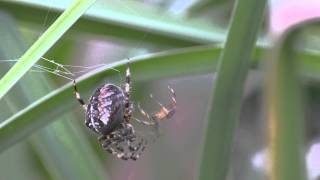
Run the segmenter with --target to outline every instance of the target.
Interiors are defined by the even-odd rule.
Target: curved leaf
[[[304,158],[304,126],[303,105],[301,89],[302,82],[301,79],[299,65],[303,63],[303,61],[297,62],[301,57],[299,54],[299,48],[304,41],[301,36],[303,32],[311,28],[320,27],[320,22],[319,19],[304,22],[289,29],[277,43],[276,46],[272,49],[273,57],[269,60],[270,64],[267,70],[267,84],[266,91],[268,129],[269,139],[269,146],[271,154],[271,172],[270,176],[272,180],[295,180],[306,179],[306,170]]]
[[[216,63],[221,51],[221,47],[203,46],[201,47],[197,47],[189,48],[139,57],[130,60],[132,72],[132,81],[143,81],[180,76],[203,74],[213,72],[217,64]],[[72,108],[78,106],[73,94],[71,83],[70,83],[48,94],[0,124],[0,151],[2,151],[31,134],[35,131],[53,121],[62,114],[68,111]],[[122,73],[128,60],[124,60],[109,65],[80,77],[78,81],[79,89],[83,97],[84,97],[94,90],[98,85],[110,80],[118,78],[119,73],[109,68],[115,68],[121,70]],[[305,60],[304,65],[309,69],[319,65],[320,61],[315,61],[319,58],[318,54],[301,53],[301,55]],[[254,53],[254,57],[253,60],[257,61],[259,58],[262,50],[258,48]],[[319,70],[313,71],[320,74]],[[256,66],[254,62],[252,66]]]
[[[215,62],[220,52],[220,48],[212,47],[202,47],[185,49],[168,53],[160,53],[156,55],[150,55],[130,60],[133,78],[133,81],[140,81],[151,80],[175,76],[190,75],[215,71],[214,70]],[[42,127],[53,121],[62,114],[78,104],[74,97],[71,83],[50,93],[0,124],[0,152],[13,144]],[[83,97],[100,84],[113,78],[118,78],[119,73],[109,68],[115,68],[123,71],[128,60],[117,62],[104,67],[79,78],[78,83],[79,89]]]

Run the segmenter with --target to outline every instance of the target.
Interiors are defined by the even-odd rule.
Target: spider
[[[160,107],[160,110],[150,115],[139,105],[138,106],[139,111],[146,120],[142,120],[132,117],[133,108],[133,104],[130,100],[131,76],[130,67],[128,62],[126,70],[126,78],[123,87],[119,87],[113,84],[104,84],[96,89],[92,96],[89,98],[89,102],[87,105],[81,97],[76,85],[76,81],[73,80],[74,93],[77,100],[85,111],[85,125],[94,132],[100,135],[98,139],[103,149],[121,159],[126,160],[130,159],[133,160],[137,160],[144,150],[147,144],[147,140],[138,134],[131,123],[132,119],[137,121],[139,123],[149,126],[153,126],[158,128],[158,122],[170,118],[174,115],[176,108],[176,96],[174,91],[169,85],[168,87],[171,93],[171,103],[167,106],[162,105],[161,103],[157,101]]]

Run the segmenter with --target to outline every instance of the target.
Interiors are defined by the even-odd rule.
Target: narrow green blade
[[[249,69],[250,61],[254,49],[258,31],[264,16],[264,11],[266,4],[266,0],[257,1],[255,0],[238,0],[235,4],[235,10],[232,17],[231,26],[228,34],[227,41],[222,53],[218,68],[217,77],[214,83],[213,94],[210,110],[208,118],[208,122],[205,127],[203,151],[202,154],[198,176],[199,180],[205,180],[209,179],[216,180],[222,180],[226,179],[229,168],[229,164],[232,146],[233,138],[240,110],[241,100],[247,73]]]
[[[12,67],[0,81],[0,100],[25,73],[45,54],[54,44],[76,21],[96,0],[75,0],[70,6],[43,34],[22,56],[18,62]]]

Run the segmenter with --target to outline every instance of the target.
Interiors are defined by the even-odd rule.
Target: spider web
[[[57,62],[54,60],[43,57],[42,56],[40,60],[37,64],[33,65],[29,72],[42,73],[48,73],[53,74],[59,77],[61,77],[68,80],[73,80],[80,74],[82,74],[104,66],[108,64],[98,64],[90,66],[83,66],[75,65],[61,64]],[[15,63],[20,60],[18,59],[14,59],[10,60],[0,60],[0,64],[3,63]],[[111,68],[111,69],[120,73],[120,71],[114,68]],[[42,63],[43,65],[39,64]]]

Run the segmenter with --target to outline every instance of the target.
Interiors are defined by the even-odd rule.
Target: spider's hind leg
[[[130,158],[133,160],[137,160],[141,155],[145,149],[145,148],[147,145],[147,140],[146,140],[143,138],[142,137],[136,146],[129,146],[129,149],[131,154]]]
[[[104,150],[105,150],[118,158],[125,160],[131,159],[133,160],[137,160],[140,156],[144,150],[146,145],[146,140],[142,138],[137,138],[136,134],[132,125],[128,123],[122,123],[120,128],[117,129],[108,135],[99,137],[98,139],[100,142]]]
[[[122,136],[117,135],[115,136],[103,136],[99,137],[99,140],[104,150],[105,150],[111,154],[121,159],[126,160],[130,159],[131,155],[131,154],[124,152],[125,151],[123,147],[121,145],[122,142],[124,142],[123,138],[120,137]]]

